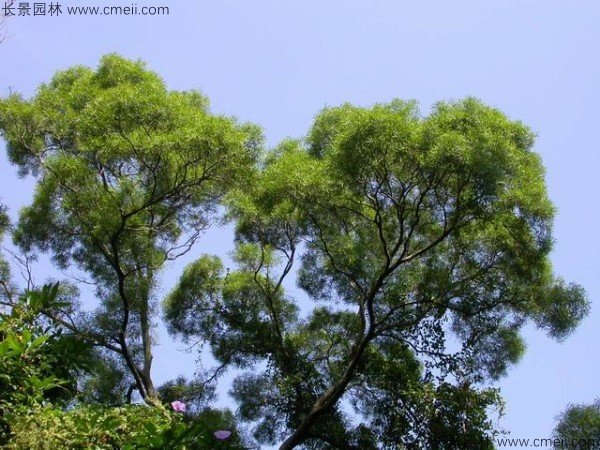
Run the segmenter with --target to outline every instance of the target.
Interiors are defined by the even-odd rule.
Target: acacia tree
[[[130,390],[137,389],[142,397],[150,403],[157,393],[151,376],[153,339],[154,295],[158,274],[165,265],[188,251],[206,228],[217,219],[217,205],[222,195],[250,169],[260,138],[259,130],[249,125],[240,125],[231,119],[210,114],[207,99],[197,92],[168,91],[160,78],[141,63],[129,61],[115,55],[102,57],[97,70],[79,66],[59,72],[28,101],[16,93],[0,101],[0,129],[6,141],[8,157],[18,167],[20,175],[33,175],[38,182],[32,203],[21,211],[14,238],[24,252],[38,250],[49,252],[59,268],[83,271],[94,285],[100,305],[92,314],[73,314],[73,308],[60,311],[47,310],[46,314],[58,323],[91,342],[114,368],[121,366],[132,382]]]
[[[519,333],[524,324],[531,321],[558,340],[567,336],[589,310],[582,288],[554,277],[548,256],[552,246],[551,225],[555,210],[547,197],[540,157],[531,150],[535,139],[528,128],[471,98],[455,103],[439,103],[427,117],[419,115],[415,104],[399,101],[368,108],[346,105],[321,111],[304,142],[286,141],[266,157],[252,187],[229,197],[230,216],[237,221],[235,262],[238,270],[225,270],[218,257],[205,256],[190,265],[164,303],[170,331],[187,339],[204,339],[223,366],[242,369],[231,390],[243,419],[255,425],[255,436],[264,443],[281,443],[280,449],[304,448],[468,448],[492,448],[493,429],[488,408],[502,404],[497,390],[482,387],[482,382],[499,379],[522,356],[525,346]],[[297,283],[309,301],[283,291],[298,261]]]

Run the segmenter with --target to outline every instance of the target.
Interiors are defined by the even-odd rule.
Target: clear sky
[[[600,294],[600,223],[598,171],[600,164],[599,122],[600,88],[600,5],[597,1],[515,0],[424,1],[380,0],[368,1],[346,0],[138,0],[136,6],[169,6],[169,16],[68,15],[67,6],[132,6],[134,2],[58,0],[63,13],[51,16],[9,17],[6,24],[10,35],[0,46],[0,95],[7,95],[11,89],[29,95],[56,71],[77,64],[95,66],[101,55],[111,52],[146,61],[174,89],[201,89],[211,100],[212,110],[261,124],[272,146],[284,137],[303,137],[319,109],[345,102],[366,105],[398,98],[419,100],[425,114],[433,102],[475,96],[530,126],[539,135],[536,146],[546,165],[549,194],[559,210],[554,231],[556,242],[553,259],[557,273],[585,286],[593,304],[591,315],[570,339],[559,345],[532,327],[525,330],[529,350],[521,363],[499,384],[507,402],[506,415],[499,424],[516,438],[549,438],[556,415],[570,402],[590,402],[600,394],[599,371],[600,312],[596,300]],[[164,340],[157,352],[155,373],[159,381],[193,370],[194,356],[173,350],[182,346]],[[31,183],[18,180],[3,153],[0,159],[0,197],[14,212],[31,198]],[[225,252],[231,245],[231,233],[223,230],[200,242],[197,252]],[[173,278],[167,275],[164,288],[168,289]]]

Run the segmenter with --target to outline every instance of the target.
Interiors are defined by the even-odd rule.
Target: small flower
[[[231,431],[225,430],[219,430],[213,433],[216,439],[221,440],[225,440],[229,438],[231,434]]]
[[[180,401],[176,400],[171,403],[172,408],[174,411],[184,413],[186,410],[186,404]]]

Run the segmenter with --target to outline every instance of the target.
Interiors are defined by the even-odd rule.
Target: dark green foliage
[[[204,256],[186,268],[181,278],[177,289],[170,294],[165,301],[165,313],[172,331],[187,336],[199,332],[211,343],[214,355],[221,361],[227,361],[242,367],[266,356],[276,341],[282,339],[279,327],[285,326],[295,319],[296,308],[282,298],[274,295],[268,309],[262,302],[263,292],[254,279],[255,274],[248,269],[225,274],[222,264],[217,258]],[[248,258],[262,258],[254,253],[256,249],[245,246],[236,257],[244,262]],[[271,307],[277,311],[279,324],[274,327],[269,317]],[[246,330],[246,333],[239,333],[240,328]],[[273,289],[268,286],[264,289]]]
[[[113,406],[120,406],[131,402],[133,393],[131,382],[127,367],[120,358],[111,352],[105,351],[99,348],[95,348],[91,351],[92,363],[88,374],[84,374],[79,380],[79,400],[84,404],[108,405]]]
[[[187,405],[187,411],[188,415],[197,415],[207,410],[210,401],[214,400],[214,386],[197,379],[188,380],[184,377],[180,376],[173,380],[165,383],[157,388],[159,398],[165,405],[169,405],[174,401],[181,401]]]
[[[57,298],[58,284],[45,286],[39,291],[27,291],[11,306],[9,312],[0,314],[0,428],[0,441],[6,438],[5,434],[15,422],[15,414],[22,412],[44,401],[62,404],[74,398],[76,393],[76,384],[79,374],[86,369],[89,363],[88,353],[89,347],[75,336],[65,333],[63,329],[52,326],[44,318],[41,311],[59,306]]]
[[[9,303],[14,289],[12,283],[9,263],[5,259],[3,254],[0,252],[0,302]],[[0,203],[0,243],[3,243],[4,236],[10,225],[10,221],[8,216],[6,207]]]

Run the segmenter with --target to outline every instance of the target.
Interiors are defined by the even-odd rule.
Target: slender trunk
[[[341,378],[322,395],[314,404],[310,412],[304,418],[298,427],[280,446],[278,450],[290,450],[301,444],[306,440],[308,432],[320,416],[331,410],[344,393],[348,385],[353,378],[364,353],[373,336],[372,332],[368,332],[361,340],[355,351],[349,364]]]
[[[150,323],[148,299],[147,297],[142,300],[142,305],[140,313],[142,340],[144,359],[143,367],[141,371],[145,386],[147,396],[151,398],[156,398],[156,391],[151,376],[151,370],[153,357],[152,350],[151,325]]]
[[[152,349],[151,322],[150,299],[150,293],[153,279],[152,272],[146,269],[142,269],[143,265],[142,261],[135,261],[139,271],[135,275],[137,278],[138,290],[140,322],[143,356],[143,364],[141,370],[141,375],[144,382],[146,394],[145,401],[151,405],[156,398],[157,394],[151,376],[151,371],[153,358]]]

